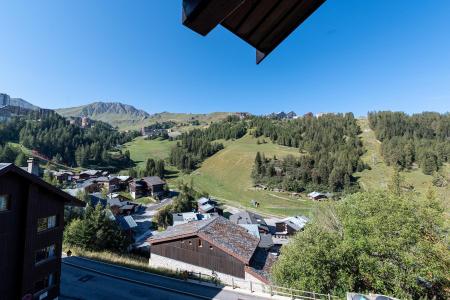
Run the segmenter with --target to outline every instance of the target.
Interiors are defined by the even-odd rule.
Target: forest
[[[270,138],[275,143],[285,146],[299,148],[299,157],[289,156],[282,158],[269,158],[260,153],[256,154],[252,176],[255,184],[264,184],[271,188],[275,188],[297,192],[317,190],[326,191],[352,191],[358,189],[358,184],[353,176],[354,172],[361,171],[367,167],[360,159],[364,152],[362,142],[358,136],[360,129],[352,113],[345,114],[328,114],[317,118],[308,116],[294,120],[278,120],[256,117],[251,120],[250,125],[254,130],[252,134],[256,137],[264,136]]]
[[[402,112],[394,112],[384,111],[382,112],[370,112],[368,115],[369,124],[371,128],[375,133],[378,140],[382,142],[381,148],[383,157],[386,164],[396,166],[401,169],[410,169],[416,164],[421,168],[424,174],[430,175],[437,171],[439,171],[443,163],[448,162],[450,158],[450,113],[442,114],[431,112],[426,112],[418,114],[408,115]]]
[[[196,169],[203,160],[213,155],[224,148],[223,144],[218,142],[213,142],[213,141],[222,139],[226,140],[233,139],[238,139],[245,135],[247,131],[247,128],[245,122],[241,121],[236,117],[229,116],[226,120],[220,122],[212,123],[207,129],[194,129],[179,136],[178,138],[177,144],[171,151],[169,159],[171,164],[184,171],[189,172]]]
[[[125,164],[130,163],[129,155],[124,154],[111,157],[109,151],[118,145],[128,142],[139,134],[136,132],[122,133],[117,131],[108,124],[101,122],[96,122],[94,126],[90,128],[82,128],[75,125],[68,124],[66,119],[55,113],[38,117],[31,115],[14,118],[6,122],[0,124],[0,144],[5,148],[7,142],[14,142],[19,143],[28,148],[37,151],[41,154],[59,163],[63,163],[72,166],[80,166],[85,167],[92,164],[99,165],[105,165],[115,159]]]

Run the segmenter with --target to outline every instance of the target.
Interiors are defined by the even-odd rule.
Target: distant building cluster
[[[79,117],[68,117],[67,119],[67,123],[71,125],[74,125],[83,128],[88,128],[93,126],[95,122],[95,121],[86,116],[83,116]]]

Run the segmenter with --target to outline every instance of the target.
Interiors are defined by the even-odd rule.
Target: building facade
[[[54,299],[58,297],[61,268],[62,241],[64,225],[64,204],[83,206],[84,203],[48,184],[39,178],[11,164],[0,164],[0,273],[3,277],[0,281],[0,300],[19,299]]]

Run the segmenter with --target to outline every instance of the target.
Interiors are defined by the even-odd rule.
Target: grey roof
[[[276,260],[276,257],[265,250],[261,248],[257,248],[253,257],[252,264],[245,269],[251,274],[263,281],[264,283],[269,284],[271,283],[271,269]]]
[[[94,176],[101,172],[100,170],[88,170],[80,172],[80,176],[82,174],[86,174],[92,176]]]
[[[105,176],[101,176],[103,177],[99,177],[94,180],[97,182],[109,182],[110,180],[111,179]]]
[[[182,222],[197,221],[199,218],[196,212],[185,212],[183,213],[174,213],[172,214],[173,218],[173,222]]]
[[[211,200],[205,197],[201,197],[201,198],[197,200],[197,202],[199,205],[203,205],[209,202]]]
[[[145,177],[141,179],[146,182],[147,185],[152,185],[150,186],[157,185],[164,185],[165,183],[160,177],[156,176],[151,176],[149,177]]]
[[[214,209],[215,206],[212,205],[208,203],[209,204],[202,205],[198,207],[200,211],[201,210],[205,212],[207,212],[213,209]]]
[[[122,230],[127,230],[132,229],[138,226],[132,216],[122,216],[118,215],[120,216],[116,216],[116,220]]]
[[[0,170],[7,167],[8,166],[12,164],[8,163],[0,163]]]
[[[160,243],[171,240],[193,236],[198,236],[219,248],[225,252],[248,264],[259,243],[259,239],[247,232],[247,230],[239,226],[220,216],[217,216],[209,219],[188,223],[172,227],[160,234],[149,239],[150,244]]]
[[[265,221],[262,216],[259,215],[248,211],[244,211],[244,212],[237,213],[230,216],[230,221],[236,224],[252,224],[263,225],[267,226],[266,222]]]
[[[289,217],[279,221],[286,224],[295,230],[298,231],[303,229],[309,221],[309,218],[304,216],[292,216],[294,217]]]
[[[82,182],[77,184],[77,187],[80,188],[85,188],[92,185],[96,184],[94,180],[95,179],[88,179]]]
[[[259,247],[262,248],[267,249],[272,247],[274,244],[271,234],[262,233],[260,234],[260,238]]]

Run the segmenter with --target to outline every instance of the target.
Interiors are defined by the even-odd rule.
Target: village
[[[133,241],[128,251],[148,255],[150,266],[185,270],[191,272],[200,272],[206,275],[213,275],[223,282],[231,283],[231,277],[237,280],[244,279],[269,284],[270,267],[280,254],[281,247],[289,242],[292,236],[303,229],[309,221],[309,217],[298,215],[285,218],[278,218],[271,216],[263,216],[257,213],[258,201],[252,200],[253,211],[244,210],[226,205],[211,197],[202,197],[196,200],[196,209],[192,211],[173,213],[171,226],[163,229],[154,225],[153,218],[160,208],[171,203],[178,193],[174,190],[169,190],[165,181],[157,176],[138,178],[111,174],[100,170],[86,170],[76,173],[65,170],[58,171],[50,171],[55,179],[66,186],[76,186],[64,191],[75,197],[85,196],[88,205],[95,206],[100,205],[107,210],[109,216]],[[314,192],[309,194],[311,201],[326,198],[325,194]],[[37,167],[33,160],[29,160],[31,173]],[[155,202],[143,203],[140,199],[152,197]]]

